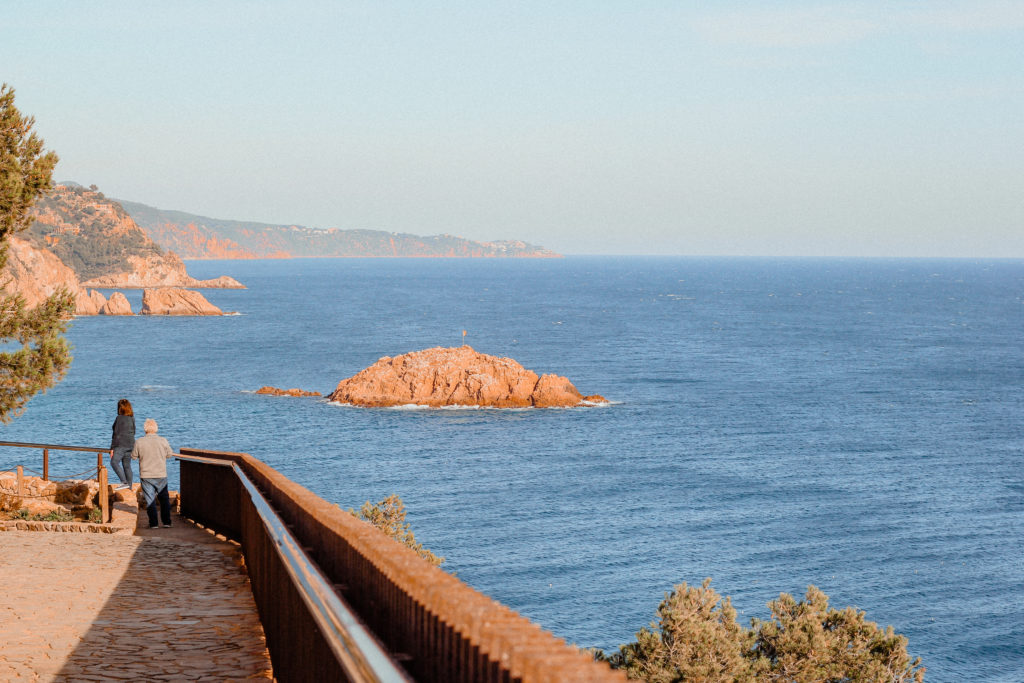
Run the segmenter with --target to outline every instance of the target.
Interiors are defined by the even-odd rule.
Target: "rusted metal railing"
[[[526,682],[539,681],[625,681],[625,677],[423,559],[414,552],[247,454],[181,449],[181,513],[241,543],[277,679],[282,680],[383,680],[406,673],[415,680],[454,682],[461,681]],[[402,666],[378,673],[374,666],[382,664],[373,643]],[[346,657],[372,662],[368,673],[346,663]]]
[[[50,450],[56,450],[78,452],[91,452],[97,454],[96,477],[99,484],[99,499],[102,521],[105,523],[110,521],[111,508],[109,498],[107,469],[104,464],[104,455],[113,456],[113,449],[80,446],[0,441],[0,447],[10,447],[42,449],[42,479],[50,482]],[[22,493],[23,466],[17,465],[18,495]]]

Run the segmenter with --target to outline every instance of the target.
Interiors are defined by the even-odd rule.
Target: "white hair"
[[[144,425],[144,430],[146,434],[155,433],[158,431],[158,427],[157,423],[154,419],[150,418],[145,420]]]

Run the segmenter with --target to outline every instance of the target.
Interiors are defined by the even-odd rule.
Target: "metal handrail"
[[[264,496],[236,463],[175,453],[175,458],[231,468],[246,491],[293,583],[336,658],[350,680],[359,682],[404,683],[412,680],[390,657],[372,634],[338,596],[329,580],[309,557]]]

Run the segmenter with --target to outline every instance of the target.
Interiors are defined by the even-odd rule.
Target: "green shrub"
[[[63,509],[53,510],[44,514],[34,514],[25,508],[8,513],[8,518],[12,520],[39,521],[56,521],[60,522],[75,521],[74,515],[68,511]]]
[[[680,585],[667,595],[658,608],[658,621],[637,633],[637,641],[622,646],[612,656],[599,656],[634,679],[663,683],[680,681],[731,682],[774,681],[800,683],[921,683],[926,669],[906,653],[907,638],[865,620],[865,613],[850,607],[840,610],[829,607],[827,595],[810,585],[803,600],[797,601],[786,593],[768,604],[772,617],[765,621],[753,619],[749,630],[738,625],[729,598],[722,599],[710,586],[709,578],[700,587]]]
[[[420,556],[435,566],[440,566],[444,561],[444,557],[438,557],[415,540],[414,536],[405,520],[406,513],[401,499],[397,494],[393,494],[375,504],[366,501],[359,511],[349,509],[349,513],[365,521],[369,522],[392,538],[416,551]]]

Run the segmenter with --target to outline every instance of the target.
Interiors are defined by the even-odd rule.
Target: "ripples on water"
[[[348,508],[395,493],[403,496],[415,534],[466,581],[577,644],[613,648],[650,621],[665,590],[712,576],[716,590],[732,597],[742,619],[768,615],[765,603],[784,591],[798,594],[814,583],[839,607],[852,604],[909,637],[909,651],[924,658],[930,681],[1024,681],[1024,567],[1022,562],[1024,355],[1024,263],[1017,261],[783,261],[634,258],[570,258],[550,261],[330,260],[190,263],[194,276],[232,275],[250,286],[244,291],[206,291],[211,302],[242,315],[225,318],[78,319],[71,332],[76,358],[66,382],[31,403],[26,415],[2,430],[6,440],[106,445],[117,398],[130,397],[140,418],[155,417],[173,445],[249,451],[327,499]],[[619,404],[598,410],[370,410],[248,393],[265,384],[326,391],[383,355],[462,343],[461,330],[477,351],[513,357],[535,371],[565,374],[585,393],[601,393]],[[141,294],[128,292],[137,311]]]

